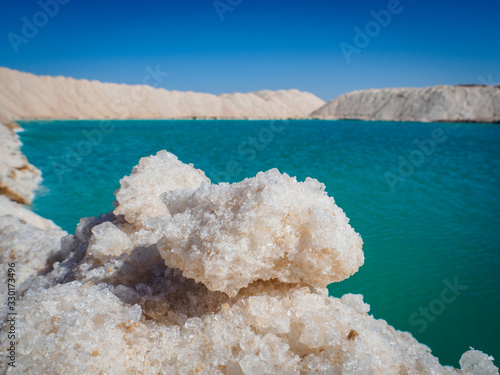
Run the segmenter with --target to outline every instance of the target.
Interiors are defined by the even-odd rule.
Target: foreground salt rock
[[[409,333],[397,331],[385,322],[368,315],[369,307],[360,295],[347,294],[341,298],[329,298],[317,260],[321,259],[339,279],[346,277],[362,263],[361,240],[349,225],[343,213],[323,191],[324,187],[314,179],[301,183],[276,171],[270,171],[236,184],[209,185],[206,181],[187,189],[167,190],[176,184],[158,177],[164,189],[160,197],[167,203],[168,216],[145,218],[140,210],[151,210],[149,205],[136,205],[137,214],[128,216],[139,222],[131,223],[115,212],[81,220],[74,235],[63,238],[59,252],[53,255],[47,271],[30,276],[29,285],[18,304],[18,332],[16,368],[0,364],[10,374],[370,374],[499,374],[491,358],[477,350],[467,351],[460,360],[461,370],[441,365],[426,346],[417,342]],[[236,260],[240,248],[224,249],[231,243],[239,244],[239,237],[252,239],[251,245],[240,244],[247,257],[245,263],[261,279],[247,279],[248,286],[214,290],[219,277],[201,269],[217,264],[208,255],[211,250],[223,266],[231,268],[228,259]],[[285,250],[297,252],[297,257],[272,270],[259,256],[272,256],[274,248],[278,260]],[[320,274],[298,277],[296,282],[288,281],[296,271],[286,274],[286,267],[312,264],[311,271]],[[162,172],[162,163],[171,163],[173,159],[160,154],[141,161]],[[193,263],[179,262],[181,269],[172,267],[167,253],[176,248]],[[245,278],[237,274],[243,265],[235,261],[234,272],[226,273],[230,283]],[[295,236],[307,236],[305,229],[321,238],[308,239],[308,245],[300,245]],[[324,246],[337,261],[330,263],[315,246]],[[4,328],[0,333],[1,352],[7,352],[7,333]],[[201,283],[185,276],[188,272],[199,272]],[[131,185],[147,186],[140,178],[127,180]],[[158,201],[146,194],[139,199]],[[270,280],[264,280],[270,274],[278,275]],[[274,234],[284,234],[280,242]],[[334,227],[334,234],[326,233]],[[267,228],[264,223],[274,224]]]
[[[232,185],[225,183],[214,185],[203,184],[196,190],[173,190],[161,196],[172,217],[162,220],[158,229],[165,235],[157,246],[167,265],[181,269],[184,275],[206,285],[209,289],[222,291],[233,297],[242,288],[254,281],[276,279],[286,283],[296,283],[324,288],[330,283],[342,280],[354,274],[363,263],[362,240],[349,225],[346,215],[325,192],[325,186],[316,180],[308,178],[302,183],[275,169]]]
[[[29,204],[32,202],[35,190],[41,180],[41,172],[37,168],[30,164],[20,150],[22,144],[15,131],[16,124],[12,123],[4,123],[0,122],[0,195],[4,195],[11,200],[24,204]],[[1,112],[0,118],[2,118]]]
[[[32,211],[23,205],[15,202],[2,195],[0,198],[0,216],[4,216],[9,215],[20,219],[25,222],[43,230],[50,229],[61,229],[52,221],[44,218],[36,214]]]
[[[192,164],[187,165],[178,160],[176,156],[165,151],[161,151],[153,157],[147,158],[142,158],[139,163],[133,170],[131,175],[125,177],[120,181],[121,187],[115,192],[116,200],[115,214],[124,216],[128,223],[140,224],[149,218],[165,216],[170,216],[166,206],[161,201],[160,196],[163,192],[179,189],[197,188],[202,182],[210,183],[210,181],[205,175],[203,171],[194,168]]]
[[[28,286],[23,284],[31,277],[46,270],[53,258],[59,251],[61,246],[60,239],[68,234],[49,221],[54,226],[43,227],[47,225],[40,216],[38,220],[31,219],[37,215],[32,212],[30,218],[32,222],[27,222],[24,218],[23,211],[18,210],[6,215],[0,215],[0,281],[3,285],[7,285],[7,279],[9,264],[15,263],[16,275],[16,282],[18,290],[26,289]],[[0,293],[0,301],[5,302],[7,295],[7,288],[1,288]],[[12,215],[17,212],[22,212],[21,218]],[[3,197],[0,197],[0,203],[5,203]],[[36,225],[42,223],[42,228]]]
[[[12,373],[63,374],[88,374],[93,373],[120,374],[336,374],[456,374],[454,369],[440,366],[438,361],[424,345],[420,344],[409,334],[395,330],[382,320],[377,320],[366,314],[367,306],[363,304],[361,296],[350,295],[350,302],[311,292],[308,288],[295,288],[288,286],[262,285],[263,292],[256,288],[236,300],[223,303],[217,311],[197,316],[182,316],[178,309],[179,302],[167,295],[161,296],[167,302],[157,310],[168,310],[176,321],[147,319],[139,304],[132,305],[125,300],[126,293],[146,298],[141,290],[113,287],[108,284],[92,285],[75,281],[51,288],[28,293],[20,306],[19,331],[37,333],[21,339],[18,345],[19,367]]]

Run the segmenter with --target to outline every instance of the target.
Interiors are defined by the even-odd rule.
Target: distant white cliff
[[[40,76],[0,67],[0,122],[23,119],[179,119],[201,118],[252,119],[303,118],[377,120],[381,121],[456,122],[500,122],[500,87],[478,85],[436,86],[424,88],[406,88],[374,89],[350,92],[327,103],[311,93],[296,90],[260,91],[248,93],[237,93],[216,95],[203,93],[172,91],[145,85],[130,85],[98,82],[59,76]]]
[[[383,121],[451,122],[500,122],[500,86],[477,86],[473,85],[461,86],[445,86],[441,85],[424,88],[406,88],[372,89],[347,93],[329,102],[312,113],[310,117],[324,119],[353,119]]]
[[[108,83],[63,77],[39,76],[0,67],[0,120],[39,119],[166,119],[199,118],[259,119],[282,118],[303,118],[326,102],[309,92],[301,92],[295,89],[274,91],[264,90],[245,94],[239,93],[215,95],[203,93],[171,91],[144,85],[131,85]]]

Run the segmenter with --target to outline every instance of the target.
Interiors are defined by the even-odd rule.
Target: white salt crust
[[[160,153],[140,162],[148,168],[135,168],[131,178],[122,180],[120,203],[123,210],[81,220],[74,235],[63,238],[58,254],[52,251],[45,272],[33,271],[20,290],[17,321],[16,368],[8,367],[2,357],[0,369],[12,374],[346,374],[499,374],[492,358],[477,350],[467,351],[460,360],[460,370],[441,365],[426,346],[417,342],[410,333],[397,331],[382,320],[373,319],[361,295],[346,294],[341,298],[328,297],[327,283],[345,278],[354,273],[363,262],[360,238],[349,225],[344,214],[324,192],[324,186],[311,178],[302,183],[273,170],[236,184],[209,185],[202,177],[183,191],[179,187],[180,176],[173,182],[163,175],[174,165],[191,180],[193,167],[181,167],[171,154]],[[5,354],[8,341],[5,324],[0,333],[0,351]],[[160,194],[167,205],[163,212],[158,205]],[[5,316],[5,304],[0,312]]]
[[[239,296],[220,305],[214,312],[187,314],[180,312],[195,300],[194,294],[184,301],[161,294],[164,316],[159,320],[148,318],[139,304],[124,302],[130,297],[147,299],[148,291],[121,286],[115,287],[103,283],[96,285],[74,281],[47,289],[31,290],[27,293],[19,309],[18,330],[24,333],[17,346],[19,367],[7,373],[39,374],[256,374],[494,374],[498,371],[484,353],[477,351],[467,351],[460,361],[464,372],[440,365],[438,359],[432,356],[428,347],[417,342],[409,333],[397,331],[385,322],[352,308],[342,300],[313,292],[308,288],[269,282],[250,287]],[[361,295],[349,295],[349,299],[364,307]]]
[[[123,178],[120,182],[121,186],[115,193],[118,206],[114,210],[116,215],[124,215],[125,219],[130,223],[140,223],[149,218],[169,215],[168,210],[159,198],[160,194],[171,190],[180,189],[196,188],[203,182],[210,183],[210,181],[205,175],[203,171],[194,168],[192,164],[188,165],[183,163],[174,155],[165,151],[159,151],[156,156],[141,159],[138,165],[133,169],[132,174]]]
[[[55,226],[46,229],[42,229],[19,218],[9,215],[0,216],[0,281],[2,286],[0,289],[0,300],[2,304],[7,298],[7,279],[9,264],[14,264],[16,285],[18,290],[23,287],[23,283],[28,282],[30,276],[43,271],[48,267],[48,262],[60,249],[60,239],[68,234]],[[2,308],[0,305],[0,312]]]
[[[169,266],[181,269],[184,275],[203,283],[210,289],[224,292],[234,297],[239,290],[254,281],[276,279],[286,283],[297,283],[319,287],[324,287],[333,282],[340,281],[355,273],[363,263],[362,240],[348,224],[348,219],[344,213],[325,192],[325,186],[316,180],[308,178],[305,182],[299,182],[285,174],[280,174],[277,168],[235,184],[203,185],[195,190],[175,190],[163,194],[162,198],[172,216],[156,221],[157,228],[164,236],[158,245],[161,255]]]

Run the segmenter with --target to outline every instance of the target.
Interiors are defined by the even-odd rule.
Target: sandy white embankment
[[[441,85],[424,88],[403,88],[375,89],[351,92],[334,99],[312,113],[310,117],[321,119],[351,119],[389,121],[445,122],[500,122],[500,87],[494,86],[469,85],[465,86],[449,86]]]
[[[275,91],[265,90],[248,93],[237,93],[216,95],[203,93],[172,91],[144,85],[131,85],[108,83],[63,77],[39,76],[0,67],[0,113],[9,120],[24,119],[132,119],[223,118],[236,119],[305,118],[313,111],[323,105],[324,101],[313,94],[292,89]]]

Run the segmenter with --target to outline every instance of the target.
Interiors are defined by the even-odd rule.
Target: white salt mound
[[[29,163],[24,155],[20,150],[22,144],[18,136],[12,128],[5,123],[0,122],[0,194],[4,195],[13,201],[25,204],[31,204],[34,194],[33,192],[41,180],[41,171]],[[0,113],[0,121],[4,114]],[[0,109],[3,109],[1,105]]]
[[[467,351],[460,360],[461,370],[441,365],[426,346],[417,342],[410,333],[397,331],[385,322],[368,315],[369,307],[360,295],[347,294],[340,298],[329,297],[325,284],[351,276],[363,262],[360,238],[349,225],[344,213],[324,191],[324,185],[311,178],[302,183],[274,169],[236,184],[210,185],[202,173],[180,163],[173,155],[164,152],[141,161],[130,177],[123,179],[117,198],[119,205],[115,211],[99,217],[81,219],[74,236],[65,237],[58,253],[49,252],[52,263],[42,274],[33,268],[28,289],[19,298],[17,309],[16,367],[8,367],[2,357],[0,368],[10,374],[400,374],[499,374],[492,358],[477,350]],[[0,332],[0,350],[4,355],[9,344],[5,325]],[[19,252],[19,263],[29,260],[21,257],[29,252]]]
[[[267,292],[259,295],[248,295],[221,305],[218,311],[199,316],[185,317],[177,324],[146,319],[140,306],[128,304],[114,294],[113,287],[107,284],[93,285],[75,281],[44,290],[31,291],[26,295],[20,308],[19,331],[36,333],[22,338],[17,346],[19,367],[11,373],[36,374],[121,374],[323,374],[457,374],[451,367],[442,367],[427,347],[419,343],[409,334],[395,330],[385,322],[354,310],[340,299],[326,297],[312,292],[307,288],[266,285]],[[171,304],[169,309],[176,311],[175,303],[164,297]],[[469,357],[478,357],[478,353],[468,352]]]
[[[55,223],[36,214],[32,211],[23,205],[15,202],[11,200],[4,195],[0,195],[0,216],[4,216],[8,215],[19,218],[24,222],[32,225],[43,230],[50,229],[60,229]]]
[[[6,68],[0,66],[0,120],[31,119],[187,119],[193,118],[272,119],[305,118],[313,111],[325,104],[323,100],[308,92],[302,92],[294,89],[271,91],[267,90],[245,93],[237,93],[216,95],[204,93],[172,91],[154,87],[165,78],[165,72],[149,74],[151,67],[146,67],[147,77],[160,78],[156,83],[154,78],[146,85],[131,85],[108,83],[63,77],[39,76]]]
[[[165,151],[159,151],[157,155],[146,158],[142,158],[137,166],[133,169],[132,174],[123,178],[120,182],[121,186],[115,193],[118,205],[114,211],[116,215],[123,215],[128,222],[132,224],[139,224],[148,218],[164,216],[168,216],[169,212],[159,197],[161,193],[177,189],[197,188],[203,182],[210,183],[210,181],[201,170],[193,168],[192,164],[187,165],[179,161],[176,156]]]
[[[0,216],[0,283],[6,287],[0,288],[0,300],[3,304],[7,299],[7,279],[9,264],[15,263],[16,285],[18,290],[23,287],[25,282],[33,275],[37,273],[42,272],[47,268],[49,259],[59,251],[61,238],[68,234],[56,226],[45,229],[40,228],[17,217],[8,214]],[[0,316],[5,307],[0,305]],[[37,215],[31,212],[33,216]],[[44,219],[39,217],[40,221]]]
[[[500,122],[500,86],[468,85],[438,85],[433,87],[415,88],[392,88],[361,90],[347,93],[332,100],[310,114],[311,118],[334,119],[359,119],[373,121],[406,121],[429,122]]]
[[[162,198],[172,216],[161,220],[160,227],[164,236],[158,245],[161,255],[169,266],[181,269],[184,275],[206,285],[209,289],[222,291],[234,297],[239,290],[254,281],[276,279],[286,283],[296,283],[318,287],[325,287],[330,283],[342,280],[355,273],[363,263],[362,240],[348,224],[348,219],[344,213],[325,192],[325,186],[316,180],[308,178],[302,183],[274,169],[235,184],[203,185],[195,190],[176,190],[165,193]]]

